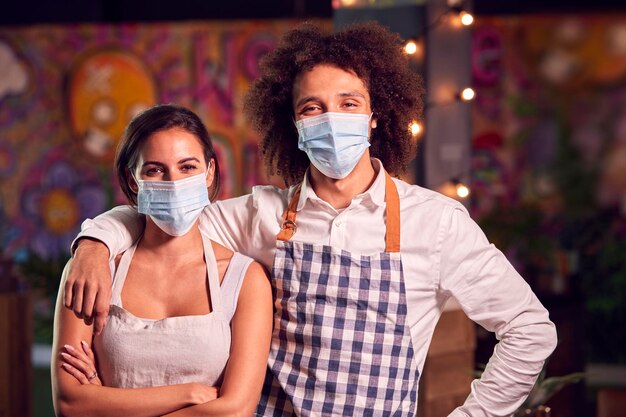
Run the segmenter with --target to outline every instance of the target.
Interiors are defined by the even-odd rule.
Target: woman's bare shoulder
[[[212,246],[215,256],[217,262],[224,261],[229,262],[232,257],[234,253],[233,251],[218,243],[212,240],[211,241]]]

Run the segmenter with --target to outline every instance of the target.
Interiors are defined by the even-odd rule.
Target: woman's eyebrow
[[[142,167],[144,167],[148,165],[154,165],[163,166],[164,164],[158,161],[145,161],[142,165]]]
[[[178,161],[178,164],[182,164],[190,161],[194,161],[199,163],[201,161],[198,158],[194,157],[186,157],[188,158],[184,158]]]

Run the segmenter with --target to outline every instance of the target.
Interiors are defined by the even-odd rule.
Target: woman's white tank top
[[[238,253],[234,253],[220,286],[218,271],[214,253],[209,239],[203,236],[203,242],[212,310],[209,314],[151,319],[140,318],[123,309],[121,293],[136,245],[125,252],[113,277],[112,298],[107,323],[102,333],[94,339],[94,348],[100,377],[104,386],[127,388],[159,386],[196,382],[212,386],[220,384],[229,355],[231,339],[230,323],[235,311],[238,295],[248,267],[252,259]]]

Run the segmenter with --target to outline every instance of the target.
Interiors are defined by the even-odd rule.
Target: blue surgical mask
[[[138,202],[138,212],[148,215],[161,230],[172,236],[182,236],[190,230],[204,208],[210,204],[206,182],[206,174],[199,174],[191,177],[175,181],[136,180],[139,187],[137,198]]]
[[[343,179],[353,170],[365,151],[370,146],[369,139],[370,115],[333,112],[327,112],[319,115],[299,120],[296,123],[299,136],[298,146],[300,150],[306,152],[311,163],[323,174],[333,179]]]

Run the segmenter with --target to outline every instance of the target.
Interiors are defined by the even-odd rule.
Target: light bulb
[[[414,121],[409,125],[409,129],[411,133],[413,136],[417,136],[422,132],[423,128],[421,124],[417,121]]]
[[[464,26],[469,26],[473,24],[474,19],[473,15],[466,11],[460,11],[459,15],[461,22]]]
[[[475,97],[475,91],[470,87],[468,87],[463,89],[459,95],[460,99],[467,102],[473,100]]]
[[[470,190],[468,187],[461,183],[458,183],[456,186],[456,190],[457,196],[461,198],[465,198],[469,196],[470,192]]]
[[[406,53],[410,55],[412,55],[416,53],[418,49],[418,47],[417,43],[413,40],[408,40],[404,47]]]

